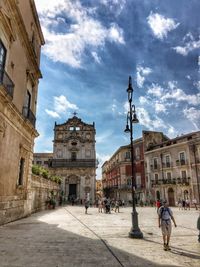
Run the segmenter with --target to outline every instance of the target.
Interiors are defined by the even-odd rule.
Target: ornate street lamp
[[[143,234],[140,229],[138,225],[138,214],[136,210],[135,199],[135,171],[133,147],[133,123],[138,123],[139,121],[137,118],[136,114],[135,105],[132,104],[132,100],[133,90],[132,85],[131,76],[129,76],[129,83],[127,91],[128,95],[129,106],[129,110],[127,114],[127,119],[126,128],[123,132],[130,133],[130,137],[131,155],[131,172],[132,188],[131,186],[132,192],[132,227],[129,233],[129,237],[134,238],[143,238]]]

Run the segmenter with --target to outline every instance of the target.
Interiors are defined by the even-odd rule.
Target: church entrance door
[[[77,196],[77,184],[69,184],[69,197],[70,199],[73,198],[75,199]]]

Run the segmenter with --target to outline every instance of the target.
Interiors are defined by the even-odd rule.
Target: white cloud
[[[101,59],[95,51],[94,51],[90,53],[92,54],[92,56],[94,59],[96,63],[100,64],[101,63]]]
[[[152,71],[150,68],[146,67],[146,68],[141,66],[137,66],[136,79],[137,84],[140,89],[143,85],[145,80],[145,76],[149,75]]]
[[[148,111],[143,108],[137,108],[137,112],[139,121],[140,124],[144,126],[150,130],[156,130],[163,131],[163,130],[167,132],[167,135],[171,137],[175,136],[177,132],[176,131],[173,126],[165,122],[160,118],[158,116],[154,116],[152,117],[148,112]]]
[[[165,89],[160,86],[156,84],[152,84],[150,88],[148,89],[147,94],[159,99],[159,103],[169,105],[169,103],[164,103],[168,100],[175,100],[177,104],[178,103],[183,101],[189,103],[187,104],[195,105],[195,106],[200,104],[200,93],[196,94],[187,94],[181,89],[177,87],[177,82],[175,81],[169,81],[168,84],[168,88]],[[153,99],[152,100],[155,104],[155,99]]]
[[[187,56],[189,52],[190,52],[196,49],[200,48],[200,39],[197,41],[195,41],[193,35],[190,33],[188,33],[183,39],[183,46],[177,46],[172,48],[178,53],[184,56]]]
[[[150,94],[156,97],[161,97],[164,93],[164,89],[160,86],[156,84],[153,83],[149,89],[148,88],[147,94]]]
[[[110,11],[114,13],[114,14],[118,16],[120,14],[124,7],[126,3],[126,0],[100,0],[100,2],[108,8],[109,8]]]
[[[145,108],[138,107],[137,110],[138,117],[139,121],[140,124],[145,126],[146,127],[151,130],[154,130],[160,128],[166,128],[166,125],[162,119],[157,116],[156,116],[153,118],[150,117],[150,115],[147,110],[143,109]]]
[[[167,136],[171,138],[175,136],[177,136],[178,133],[173,126],[169,125],[168,124]]]
[[[153,13],[151,12],[147,19],[149,25],[153,32],[153,33],[157,38],[162,40],[165,36],[166,38],[168,33],[169,32],[177,28],[179,24],[179,23],[176,24],[174,20],[170,18],[166,18],[163,16],[157,13]]]
[[[164,95],[162,96],[162,100],[164,101],[170,99],[175,99],[177,103],[178,102],[184,101],[188,103],[188,104],[195,105],[195,106],[200,104],[200,93],[192,95],[186,94],[183,90],[176,87],[175,87],[169,91]]]
[[[60,118],[60,115],[65,114],[67,111],[72,110],[77,110],[78,108],[76,104],[70,103],[64,95],[59,95],[61,96],[55,96],[54,98],[54,102],[53,104],[54,110],[45,109],[45,112],[49,115],[54,118]]]
[[[160,103],[157,101],[155,103],[155,112],[157,113],[164,112],[165,114],[166,110],[166,106],[164,104]]]
[[[99,48],[104,46],[106,41],[115,42],[115,43],[124,44],[123,30],[115,23],[113,23],[107,28],[101,24],[101,22],[93,18],[94,9],[87,9],[81,5],[80,1],[64,0],[53,1],[45,0],[41,1],[37,0],[36,3],[40,16],[41,23],[46,42],[46,44],[43,49],[43,53],[54,61],[59,61],[67,64],[75,68],[79,68],[82,67],[84,50],[89,47],[96,50]],[[61,19],[60,21],[59,17],[71,20],[71,24],[67,23]],[[60,28],[64,28],[66,30],[61,32]],[[58,27],[62,25],[62,27]]]
[[[54,99],[54,108],[57,113],[65,113],[68,109],[77,110],[78,108],[76,104],[73,104],[69,102],[65,96],[62,95],[58,97],[55,96]]]
[[[147,98],[143,96],[140,96],[139,99],[139,101],[141,105],[146,104],[149,102]]]
[[[184,116],[190,121],[192,122],[196,130],[200,130],[200,110],[198,109],[193,108],[195,107],[191,107],[189,108],[185,108],[183,111]]]
[[[45,112],[49,115],[54,118],[60,118],[60,116],[57,112],[47,109],[45,109]]]

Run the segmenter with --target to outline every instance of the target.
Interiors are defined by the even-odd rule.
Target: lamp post
[[[135,168],[134,162],[133,143],[133,123],[138,123],[139,121],[137,118],[135,109],[135,105],[132,104],[132,100],[133,90],[132,85],[131,76],[129,76],[129,83],[127,91],[128,94],[129,110],[127,114],[127,121],[126,128],[123,132],[130,133],[130,137],[131,155],[131,172],[132,188],[131,186],[132,192],[132,225],[131,229],[129,233],[129,237],[134,238],[143,238],[143,234],[139,228],[138,223],[138,214],[136,210],[135,199],[135,173],[134,166]]]

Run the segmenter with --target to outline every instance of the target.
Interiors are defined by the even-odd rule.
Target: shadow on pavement
[[[58,224],[49,224],[39,220],[40,214],[38,214],[0,227],[0,266],[3,267],[79,267],[92,267],[96,266],[113,267],[123,266],[128,267],[135,266],[139,267],[152,266],[154,267],[159,266],[165,267],[170,266],[176,267],[178,265],[168,265],[158,264],[111,246],[109,247],[117,257],[116,259],[102,241],[93,237],[85,237],[60,228]],[[72,227],[71,223],[68,227]]]

